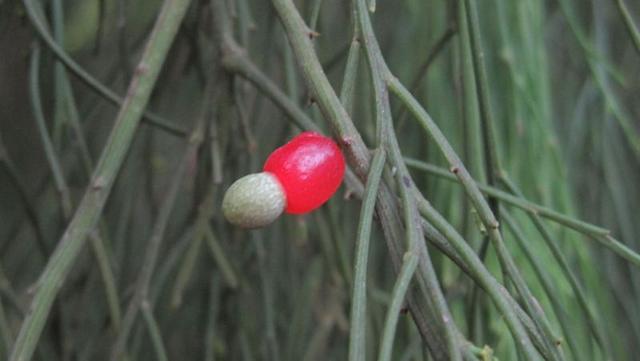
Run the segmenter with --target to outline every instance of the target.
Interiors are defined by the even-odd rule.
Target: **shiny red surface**
[[[264,171],[272,173],[277,177],[285,190],[287,201],[286,212],[292,214],[301,214],[309,212],[321,206],[336,192],[343,179],[345,168],[345,162],[342,152],[332,139],[314,132],[303,132],[281,147],[275,150],[267,159],[264,166]]]

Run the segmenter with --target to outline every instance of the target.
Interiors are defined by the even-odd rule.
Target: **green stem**
[[[228,52],[223,59],[223,65],[225,69],[233,72],[243,77],[253,84],[257,89],[261,91],[271,100],[283,110],[300,129],[313,130],[319,130],[318,126],[314,124],[312,119],[298,107],[295,104],[283,91],[279,89],[275,83],[271,80],[255,66],[241,50],[237,52]]]
[[[67,118],[64,110],[67,96],[64,90],[64,66],[58,61],[54,61],[54,67],[54,114],[53,129],[52,133],[53,142],[60,150],[61,137]],[[56,0],[51,3],[52,22],[53,33],[56,43],[64,47],[64,13],[61,0]]]
[[[218,279],[215,275],[211,277],[208,288],[208,299],[207,321],[204,344],[205,351],[204,352],[204,361],[215,361],[215,341],[218,336],[217,334],[218,330],[217,319],[219,312],[221,302],[220,297],[220,288]]]
[[[497,142],[495,136],[495,122],[491,106],[491,100],[489,84],[484,59],[484,51],[482,47],[482,42],[477,5],[476,1],[465,0],[458,3],[465,15],[461,21],[466,21],[465,27],[468,33],[468,39],[470,43],[474,76],[481,123],[481,130],[484,148],[484,153],[487,181],[490,186],[495,186],[497,183],[497,178],[501,170],[501,166],[498,151]],[[499,219],[499,210],[497,199],[493,197],[489,197],[489,203],[497,219]]]
[[[399,81],[399,80],[388,72],[387,83],[392,91],[396,93],[414,115],[426,132],[432,137],[451,166],[451,170],[459,179],[477,211],[485,227],[494,246],[498,252],[499,258],[502,265],[518,285],[518,290],[528,303],[531,299],[528,288],[521,278],[504,244],[500,231],[498,222],[487,202],[482,195],[476,184],[443,134],[429,115]],[[528,349],[526,353],[529,359],[534,359],[536,355],[530,343],[524,341],[523,346]],[[541,312],[537,312],[540,323],[544,329],[549,330],[544,326],[547,322]],[[555,350],[552,347],[549,340],[544,338],[547,350],[553,354]],[[531,307],[526,307],[532,312],[539,309]],[[512,331],[517,331],[514,327]]]
[[[309,23],[310,24],[310,28],[316,30],[319,16],[323,1],[324,0],[315,0],[314,4],[313,5],[312,11]]]
[[[347,112],[352,115],[353,111],[353,99],[355,94],[358,71],[358,67],[360,59],[360,49],[361,47],[360,42],[354,34],[354,38],[349,49],[340,95],[340,99]]]
[[[160,207],[157,218],[154,223],[152,232],[145,250],[141,268],[137,278],[135,292],[129,303],[116,340],[112,349],[111,360],[116,361],[120,359],[124,353],[129,335],[135,323],[138,312],[144,301],[147,300],[151,281],[157,263],[161,245],[174,207],[181,192],[183,180],[188,169],[187,165],[194,161],[204,138],[206,121],[213,99],[213,79],[210,79],[204,92],[200,113],[189,138],[189,142],[180,160],[172,178],[168,192]]]
[[[433,355],[437,359],[446,357],[450,360],[462,361],[462,354],[458,342],[458,332],[435,274],[428,250],[421,241],[423,236],[420,220],[414,199],[408,195],[415,185],[403,160],[399,145],[394,133],[393,124],[387,86],[384,81],[385,71],[388,71],[374,33],[373,28],[364,0],[358,0],[356,4],[358,20],[361,29],[370,70],[375,96],[377,133],[380,144],[384,144],[390,155],[391,163],[396,169],[397,183],[400,191],[404,212],[404,220],[410,252],[415,252],[419,257],[420,272],[418,280],[424,294],[428,298],[433,309],[427,312],[431,313],[430,317],[443,329],[448,355]],[[427,342],[434,342],[430,338]]]
[[[386,157],[385,149],[380,147],[375,152],[366,185],[361,208],[356,241],[355,270],[351,310],[351,320],[349,344],[349,361],[361,361],[366,359],[366,352],[365,343],[367,326],[366,325],[366,304],[367,270],[369,247],[374,208]]]
[[[230,288],[235,289],[237,288],[239,283],[237,275],[233,268],[229,259],[217,238],[213,232],[211,225],[207,223],[205,230],[205,239],[215,261],[225,281]]]
[[[36,210],[35,202],[29,194],[27,189],[22,181],[23,177],[18,170],[7,151],[1,133],[0,136],[0,160],[9,178],[10,183],[15,187],[17,194],[24,206],[25,211],[28,220],[31,224],[35,235],[35,239],[37,247],[45,260],[48,257],[51,251],[46,239],[44,235],[44,231]]]
[[[36,45],[32,56],[31,73],[30,75],[32,88],[31,90],[33,107],[40,135],[50,167],[54,176],[54,181],[60,195],[60,199],[62,207],[64,220],[67,221],[71,216],[74,206],[65,177],[63,173],[62,165],[54,148],[52,139],[46,126],[39,93],[40,86],[39,85],[39,49]],[[114,327],[119,327],[121,313],[118,301],[114,277],[106,250],[102,239],[97,233],[90,236],[92,249],[97,260],[100,274],[104,284],[110,314]],[[56,78],[59,83],[61,92],[68,88],[65,84],[66,80],[66,74],[62,73]],[[78,136],[81,144],[85,144],[83,135],[79,132]],[[87,171],[89,177],[90,175],[91,165],[89,160]],[[83,149],[84,158],[88,157],[86,149]],[[64,73],[64,68],[59,70]]]
[[[419,123],[434,140],[449,163],[451,172],[455,174],[462,184],[468,196],[471,200],[479,215],[483,223],[494,239],[497,235],[494,231],[498,229],[499,225],[493,213],[478,188],[475,182],[466,169],[458,156],[442,132],[430,116],[418,102],[399,81],[396,77],[389,73],[385,78],[389,87],[406,105]]]
[[[482,262],[456,230],[438,213],[428,201],[420,198],[418,205],[420,212],[425,218],[430,223],[447,239],[457,252],[462,261],[468,265],[469,269],[473,273],[476,278],[476,282],[486,291],[493,300],[496,306],[503,316],[516,341],[524,350],[528,359],[533,360],[538,360],[539,358],[515,310],[509,300],[505,296],[501,287],[498,283],[486,270]]]
[[[349,162],[357,176],[361,179],[365,179],[368,172],[369,160],[369,153],[353,123],[331,86],[319,63],[309,36],[313,34],[304,23],[293,3],[289,0],[273,0],[274,6],[283,24],[302,71],[303,77],[314,99],[317,103],[325,118],[331,125],[341,144]],[[394,265],[399,269],[402,262],[402,222],[397,213],[397,202],[389,187],[383,184],[380,189],[378,200],[376,208]],[[428,311],[423,307],[427,305],[422,298],[418,304],[418,298],[411,296],[408,300],[412,313],[420,331],[425,340],[433,340],[433,346],[437,348],[438,355],[444,354],[444,342],[438,342],[438,334],[432,334],[432,326],[437,320],[430,320]],[[417,257],[423,257],[422,251]]]
[[[21,328],[10,358],[11,361],[30,361],[41,334],[52,304],[83,247],[88,235],[93,229],[102,212],[116,177],[133,139],[134,134],[151,94],[163,63],[190,1],[186,0],[166,0],[159,15],[147,45],[129,89],[128,94],[116,119],[114,127],[106,143],[101,157],[85,194],[55,251],[38,280],[37,288],[28,313]]]
[[[362,178],[368,173],[369,155],[360,135],[340,101],[327,78],[315,53],[313,43],[309,35],[313,35],[313,31],[307,27],[291,0],[272,0],[274,6],[284,26],[306,82],[311,85],[310,90],[314,99],[317,103],[326,120],[330,123],[341,144],[346,148],[345,152],[356,174]]]
[[[529,201],[523,198],[517,197],[489,186],[478,183],[478,188],[484,193],[493,195],[508,204],[521,209],[530,214],[535,214],[554,221],[590,237],[615,253],[635,266],[640,268],[640,255],[610,235],[610,231],[604,228],[572,218],[563,214]],[[406,163],[411,167],[422,170],[435,175],[452,181],[456,181],[456,177],[444,169],[433,165],[412,159],[405,158]]]
[[[276,332],[274,309],[274,299],[273,290],[275,289],[273,277],[270,273],[267,264],[264,245],[264,241],[259,233],[252,233],[253,241],[255,244],[258,262],[258,267],[260,275],[260,284],[262,291],[262,298],[264,309],[264,317],[266,325],[265,335],[268,351],[271,361],[281,360],[280,355],[280,348]]]
[[[566,312],[563,308],[560,298],[557,294],[555,285],[551,281],[549,275],[545,269],[545,266],[538,260],[529,240],[526,239],[523,232],[509,213],[505,209],[504,218],[508,227],[514,236],[514,238],[526,256],[542,286],[551,304],[553,310],[561,326],[570,350],[573,354],[576,360],[586,353],[576,345],[576,333],[571,331],[571,321],[566,316]]]
[[[0,342],[2,342],[2,346],[0,346],[0,355],[6,354],[10,348],[14,337],[11,330],[1,298],[0,299]]]
[[[182,264],[176,274],[173,288],[171,292],[170,305],[175,308],[179,307],[182,303],[183,295],[188,282],[191,278],[197,259],[200,254],[200,250],[205,234],[206,228],[210,226],[208,223],[215,209],[215,196],[218,185],[212,182],[206,194],[198,206],[198,214],[195,222],[193,235],[190,239],[188,248],[183,258]]]
[[[623,18],[627,31],[632,40],[638,55],[640,55],[640,32],[634,23],[633,19],[624,1],[625,0],[615,0],[618,9],[620,13]]]
[[[401,269],[392,292],[392,300],[386,315],[383,334],[379,352],[378,361],[387,361],[391,360],[391,353],[401,307],[402,307],[411,280],[416,270],[418,262],[418,258],[416,254],[412,252],[407,252],[404,257]]]
[[[26,10],[27,15],[38,35],[59,60],[75,75],[88,86],[114,105],[124,107],[129,97],[123,99],[90,74],[71,58],[64,50],[51,36],[37,6],[32,3],[33,0],[23,0],[23,4]],[[164,118],[150,112],[142,112],[143,120],[171,134],[183,137],[187,135],[187,131],[179,127],[172,124]],[[136,79],[140,75],[135,75],[131,82],[134,83]]]
[[[428,71],[433,63],[444,50],[456,33],[456,29],[453,27],[448,27],[445,31],[438,39],[429,51],[425,60],[418,69],[409,88],[412,94],[416,94],[420,90]],[[393,118],[396,119],[397,129],[401,129],[405,123],[406,115],[407,115],[406,108],[400,104],[400,109],[394,114]]]
[[[556,260],[562,270],[572,289],[585,318],[591,332],[603,352],[607,353],[607,346],[604,340],[604,336],[600,334],[597,322],[587,303],[587,298],[576,276],[572,271],[568,262],[563,255],[557,243],[553,240],[551,235],[538,215],[533,213],[529,215],[532,221],[542,236],[543,239],[551,251],[553,256]],[[523,199],[523,194],[507,176],[503,176],[502,179],[508,190],[517,196]]]
[[[63,170],[60,164],[52,141],[47,128],[41,101],[40,92],[39,70],[40,64],[40,48],[36,43],[32,49],[32,53],[30,65],[30,98],[35,119],[42,144],[45,152],[46,158],[52,173],[55,186],[60,196],[61,209],[65,219],[69,217],[72,211],[71,199],[68,187],[64,178]]]
[[[420,211],[425,218],[434,219],[434,224],[438,223],[438,229],[432,225],[427,220],[423,219],[422,225],[427,239],[452,261],[477,284],[495,300],[495,297],[504,297],[504,300],[513,312],[516,318],[522,325],[538,349],[544,351],[543,347],[544,343],[533,322],[520,306],[512,297],[503,286],[498,283],[483,263],[479,260],[478,256],[475,252],[443,217],[424,200],[419,200]],[[499,312],[505,312],[498,303],[498,301],[494,301],[498,307]],[[487,288],[487,284],[495,284],[495,289]],[[445,233],[441,233],[439,229],[449,229]],[[550,358],[545,354],[543,354],[546,359]],[[472,260],[469,262],[465,261],[468,259]],[[506,319],[507,325],[510,321]],[[457,251],[461,248],[461,252]]]
[[[57,61],[54,66],[56,86],[56,111],[58,116],[66,115],[66,120],[73,129],[86,175],[89,180],[94,168],[81,124],[79,114],[68,75],[61,62]],[[106,228],[103,221],[98,227],[99,231],[89,237],[93,253],[97,261],[99,272],[103,282],[111,319],[115,329],[120,328],[121,313],[114,276],[109,255],[104,243],[109,244]],[[64,44],[63,14],[61,0],[56,0],[53,5],[54,13],[54,34],[58,44]],[[60,127],[65,125],[60,123]],[[60,93],[60,99],[57,98]]]
[[[159,327],[153,315],[153,311],[149,302],[145,300],[141,306],[142,313],[144,318],[147,329],[151,338],[152,344],[155,351],[157,361],[168,361],[168,358],[166,350]]]

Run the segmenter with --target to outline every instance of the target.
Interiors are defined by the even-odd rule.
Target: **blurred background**
[[[318,211],[301,217],[284,216],[264,230],[248,231],[232,228],[221,216],[220,205],[225,188],[239,176],[258,171],[270,152],[300,131],[268,97],[242,76],[222,66],[210,1],[194,0],[165,62],[147,110],[151,113],[139,127],[101,219],[54,304],[34,360],[107,360],[118,339],[117,325],[133,296],[153,235],[160,238],[160,251],[149,282],[148,309],[132,326],[124,345],[130,360],[156,360],[159,341],[171,360],[344,360],[347,356],[355,237],[361,203],[343,189]],[[640,26],[640,2],[620,0],[481,0],[477,2],[499,155],[505,172],[529,200],[606,229],[631,249],[640,250],[640,45],[633,42],[629,24]],[[83,194],[119,108],[107,93],[124,96],[162,0],[0,0],[0,359],[4,360],[16,338],[36,282]],[[633,360],[640,351],[640,271],[589,237],[548,221],[546,227],[581,287],[595,323],[589,325],[568,277],[525,212],[502,205],[522,233],[522,243],[504,226],[505,241],[539,303],[547,313],[567,360]],[[391,69],[429,112],[478,182],[486,182],[476,97],[466,37],[457,2],[438,0],[378,1],[372,20],[385,58]],[[274,9],[267,1],[228,0],[235,40],[258,70],[330,135],[329,128],[305,87],[293,53]],[[434,264],[457,325],[477,347],[489,346],[500,360],[516,360],[518,356],[504,321],[483,292],[473,297],[475,286],[457,266],[434,249]],[[352,34],[351,2],[342,0],[294,1],[309,26],[320,34],[314,41],[325,71],[335,88],[340,87]],[[380,229],[374,225],[369,263],[367,359],[375,359],[395,275]],[[421,191],[477,251],[484,235],[460,185],[419,170],[411,169]],[[391,97],[396,133],[405,156],[446,168],[445,161],[408,112]],[[374,145],[375,111],[366,63],[362,59],[354,99],[353,118],[367,145]],[[392,360],[429,360],[410,316],[401,315]],[[205,117],[207,135],[196,152],[187,153],[188,135],[199,117]],[[485,263],[501,279],[495,252],[489,246]],[[539,263],[550,288],[544,287],[531,261]],[[600,346],[593,337],[593,327],[605,338]],[[150,313],[159,334],[148,331]],[[626,23],[619,7],[626,8],[632,23]],[[166,202],[173,188],[178,190],[175,202]],[[74,62],[84,73],[68,68]]]

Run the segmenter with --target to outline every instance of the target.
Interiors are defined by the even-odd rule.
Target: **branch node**
[[[403,176],[402,179],[404,184],[406,188],[411,188],[411,179],[407,176]]]
[[[91,186],[93,190],[99,190],[103,189],[106,185],[107,184],[106,180],[104,176],[99,176],[92,182],[92,186]]]
[[[340,137],[340,142],[343,147],[346,148],[351,148],[354,144],[355,141],[353,137],[349,136],[345,136],[341,138]]]
[[[135,69],[135,75],[140,76],[144,75],[149,69],[148,65],[144,63],[141,63],[137,65]]]
[[[307,31],[307,36],[312,40],[321,35],[320,34],[320,33],[310,29],[308,30]]]

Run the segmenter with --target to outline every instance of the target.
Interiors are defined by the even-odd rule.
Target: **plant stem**
[[[176,308],[181,306],[184,292],[188,281],[190,280],[197,261],[197,258],[200,254],[200,248],[204,239],[206,230],[209,225],[210,219],[215,209],[215,195],[219,185],[212,183],[198,206],[198,212],[197,217],[194,223],[194,233],[189,242],[188,248],[183,258],[182,264],[176,274],[173,288],[171,292],[170,303],[172,307]]]
[[[71,199],[68,187],[64,178],[63,171],[47,128],[39,92],[40,86],[39,78],[40,56],[40,50],[38,44],[33,44],[30,68],[30,97],[35,118],[38,130],[49,166],[52,173],[55,186],[59,194],[61,202],[61,208],[64,219],[68,218],[72,211]]]
[[[23,0],[23,4],[29,18],[37,34],[60,61],[73,73],[82,81],[108,101],[117,106],[124,107],[128,97],[124,99],[111,90],[90,74],[71,58],[56,41],[52,38],[40,13],[36,5],[31,2],[34,0]],[[153,125],[171,134],[184,137],[188,132],[155,114],[150,112],[143,112],[143,119]],[[131,79],[131,83],[135,83],[137,76]]]
[[[556,288],[545,269],[545,267],[536,256],[536,253],[530,244],[530,240],[526,239],[523,232],[509,213],[505,210],[503,214],[507,225],[513,234],[516,241],[523,250],[529,262],[532,266],[551,304],[553,310],[563,331],[570,350],[573,354],[575,359],[580,359],[581,356],[585,354],[585,350],[580,350],[575,341],[575,333],[571,331],[571,321],[566,316],[566,312],[563,308],[560,298],[555,292]]]
[[[111,357],[112,361],[120,360],[124,353],[129,335],[134,325],[139,311],[148,296],[150,284],[158,259],[160,249],[170,217],[181,190],[184,178],[189,165],[196,157],[205,135],[206,122],[213,99],[213,86],[214,80],[210,79],[204,92],[200,113],[195,123],[194,128],[189,138],[189,142],[175,170],[166,196],[161,205],[145,250],[141,268],[137,278],[135,292],[128,305],[121,327],[118,331],[118,336],[112,349]]]
[[[633,265],[640,268],[640,255],[610,235],[610,231],[604,228],[572,218],[563,214],[529,201],[523,198],[517,197],[497,189],[478,183],[478,188],[484,193],[493,195],[506,203],[519,208],[530,214],[535,214],[554,221],[583,234],[593,239],[612,251]],[[444,169],[436,166],[412,159],[405,158],[406,163],[410,166],[433,174],[451,181],[456,181],[456,177]]]
[[[400,191],[404,212],[404,220],[408,243],[407,250],[419,256],[420,273],[418,278],[419,284],[424,294],[428,298],[433,309],[427,312],[431,313],[430,317],[443,329],[448,353],[447,356],[434,355],[435,358],[446,357],[450,360],[461,361],[462,357],[461,349],[458,342],[458,331],[454,322],[435,274],[428,250],[422,242],[423,236],[422,230],[415,200],[409,195],[410,191],[415,185],[403,160],[399,145],[394,132],[387,86],[384,80],[385,71],[388,71],[378,44],[364,0],[358,0],[356,4],[358,21],[362,33],[374,90],[376,109],[376,120],[378,141],[386,147],[390,155],[391,164],[396,170],[397,183]],[[436,349],[431,344],[430,349]],[[434,342],[430,339],[426,343]]]
[[[233,268],[229,259],[208,222],[205,228],[205,239],[215,261],[221,273],[224,280],[231,289],[236,289],[239,283],[237,275]]]
[[[308,37],[310,33],[292,2],[288,0],[274,0],[273,2],[284,25],[293,49],[301,66],[304,78],[327,121],[331,124],[334,131],[338,136],[338,140],[343,147],[346,157],[355,173],[361,179],[365,179],[369,165],[369,153],[347,112],[343,107],[325,75],[315,54],[312,43]],[[381,185],[376,209],[394,265],[399,270],[403,253],[401,241],[402,237],[402,227],[400,218],[397,213],[397,203],[395,197],[385,184]],[[438,335],[431,330],[432,320],[428,319],[424,308],[419,306],[417,299],[412,296],[407,299],[412,313],[422,336],[425,340],[437,340]],[[438,348],[438,354],[445,354],[439,348],[442,344],[437,341],[433,341],[433,346]]]
[[[453,27],[449,27],[438,39],[429,51],[427,57],[422,65],[418,69],[409,88],[412,94],[416,94],[421,89],[424,79],[433,63],[443,51],[449,43],[452,38],[456,35],[457,30]],[[400,104],[400,108],[392,118],[396,119],[397,129],[401,129],[405,122],[407,114],[407,108]]]
[[[481,123],[481,130],[484,148],[485,169],[488,183],[491,187],[497,185],[497,178],[501,171],[501,167],[495,133],[495,122],[491,106],[491,100],[490,91],[484,58],[478,12],[476,1],[464,0],[458,3],[462,7],[461,11],[466,15],[461,21],[466,21],[466,29],[468,33],[468,38],[470,43],[474,76]],[[499,210],[497,199],[493,197],[489,197],[489,203],[496,218],[499,220]],[[481,258],[484,258],[484,254],[481,254]]]
[[[223,59],[223,66],[226,70],[231,71],[243,77],[253,84],[257,89],[261,91],[283,110],[300,129],[311,130],[319,130],[318,126],[315,124],[311,118],[292,102],[290,98],[281,90],[263,73],[246,56],[242,50],[238,49],[237,51],[228,51]]]
[[[402,266],[392,292],[392,300],[386,315],[383,334],[378,359],[380,361],[387,361],[391,360],[391,355],[393,343],[399,315],[406,294],[411,280],[416,270],[418,262],[418,258],[416,254],[412,252],[407,252],[403,260]]]
[[[638,55],[640,55],[640,32],[634,23],[633,19],[625,3],[625,0],[615,0],[618,9],[623,19],[628,33],[632,40]]]
[[[490,296],[503,316],[515,339],[524,350],[528,360],[538,360],[539,358],[526,332],[513,307],[504,295],[500,286],[497,282],[486,269],[478,257],[454,228],[425,200],[419,200],[418,205],[420,212],[426,219],[430,223],[444,236],[455,249],[463,262],[467,264],[470,269],[477,278],[478,283]]]
[[[39,47],[35,46],[32,57],[31,72],[30,76],[32,85],[31,91],[34,114],[48,162],[53,175],[55,186],[59,193],[64,222],[67,222],[71,216],[74,206],[61,163],[48,130],[45,122],[39,91],[39,77],[40,55]],[[91,245],[98,264],[98,268],[104,284],[111,318],[114,326],[119,327],[121,313],[117,298],[117,291],[115,285],[115,278],[112,271],[107,252],[105,248],[103,239],[96,233],[90,235]],[[57,81],[60,81],[60,91],[64,91],[66,78],[65,74],[60,74]],[[82,133],[79,134],[80,143],[84,144]],[[91,166],[89,161],[87,170],[90,177]],[[85,158],[89,157],[85,153]]]
[[[141,306],[142,313],[155,351],[156,355],[158,361],[168,361],[167,353],[162,338],[161,332],[153,314],[152,308],[149,302],[145,300]]]
[[[0,162],[8,175],[10,183],[14,186],[20,199],[24,206],[25,212],[28,220],[32,225],[35,236],[35,240],[37,248],[45,259],[48,257],[51,251],[44,234],[40,220],[38,218],[35,203],[22,181],[23,176],[21,176],[12,159],[7,151],[1,133],[0,135]]]
[[[587,324],[593,336],[603,352],[607,354],[607,345],[604,340],[604,336],[600,334],[598,324],[587,303],[587,298],[576,276],[572,271],[568,262],[563,255],[560,249],[543,223],[539,216],[534,213],[530,213],[529,216],[545,242],[551,251],[553,256],[563,272],[569,283],[578,302],[579,307],[581,308]],[[506,175],[501,177],[508,190],[518,197],[523,198],[523,194]]]
[[[362,361],[366,359],[366,352],[365,343],[367,326],[366,325],[366,299],[367,277],[367,268],[371,230],[373,219],[373,214],[381,177],[384,168],[386,156],[384,149],[380,147],[375,151],[370,171],[367,180],[361,208],[356,241],[355,270],[351,308],[351,321],[349,343],[349,361]]]
[[[128,150],[163,63],[190,1],[186,0],[166,0],[159,15],[144,53],[138,66],[136,75],[132,81],[127,96],[116,119],[114,127],[95,170],[90,185],[85,194],[55,251],[38,280],[37,287],[30,309],[23,323],[10,357],[10,361],[29,361],[32,356],[53,302],[71,268],[78,256],[88,235],[93,229],[101,214],[118,172]]]
[[[317,103],[325,118],[331,125],[341,144],[347,149],[346,155],[356,174],[362,179],[368,173],[369,155],[361,137],[328,80],[314,51],[311,39],[314,33],[306,25],[291,0],[272,0],[273,3],[284,26],[306,82],[311,85],[310,90],[314,99]]]

